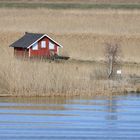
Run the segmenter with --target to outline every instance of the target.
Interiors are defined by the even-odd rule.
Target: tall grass
[[[71,62],[66,63],[62,62],[57,63],[55,62],[50,62],[52,63],[42,61],[38,61],[30,60],[31,61],[23,60],[18,60],[15,58],[10,59],[10,61],[5,63],[6,64],[0,67],[0,76],[1,80],[0,87],[1,95],[18,96],[63,96],[84,95],[93,95],[100,94],[107,95],[111,94],[108,92],[120,92],[121,90],[119,86],[123,87],[122,86],[121,83],[108,80],[105,78],[105,74],[103,70],[102,69],[102,73],[104,73],[104,78],[98,79],[97,74],[92,66],[91,65],[89,69],[85,64],[82,65]],[[95,68],[98,69],[99,71],[99,68]],[[122,85],[125,86],[125,84]]]

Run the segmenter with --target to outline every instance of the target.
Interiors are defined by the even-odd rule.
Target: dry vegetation
[[[0,63],[5,63],[1,65],[0,80],[1,78],[0,85],[0,95],[3,96],[7,95],[12,96],[62,96],[85,95],[113,95],[111,94],[127,91],[129,86],[130,91],[131,90],[135,90],[134,89],[131,84],[128,83],[128,80],[125,76],[123,80],[115,80],[117,81],[107,79],[106,70],[106,68],[104,64],[100,65],[92,62],[87,63],[83,62],[71,62],[73,61],[67,62],[53,62],[32,60],[26,61],[28,60],[18,60],[15,58],[9,56],[8,58],[2,57],[6,59],[1,61]]]
[[[43,96],[50,95],[67,95],[102,94],[107,95],[109,91],[114,92],[119,91],[123,91],[129,87],[131,91],[131,85],[125,81],[128,81],[127,74],[140,74],[140,66],[137,64],[128,64],[123,68],[123,75],[126,75],[123,81],[118,81],[106,80],[106,68],[104,63],[97,64],[91,61],[98,60],[96,61],[105,60],[104,53],[104,46],[106,42],[119,42],[122,48],[122,61],[133,62],[140,63],[140,59],[139,55],[140,49],[140,11],[137,10],[133,11],[111,10],[87,10],[83,11],[79,10],[59,10],[36,9],[0,9],[0,73],[0,94],[5,96],[5,94],[18,96],[29,95]],[[61,52],[62,54],[70,56],[73,59],[84,60],[88,60],[92,62],[84,62],[72,60],[68,62],[58,62],[60,63],[53,62],[35,61],[19,60],[13,57],[13,49],[8,47],[11,43],[21,36],[22,36],[25,31],[32,32],[43,32],[47,33],[56,40],[61,43],[64,47]]]
[[[104,51],[103,53],[104,44],[108,42],[118,42],[122,47],[123,61],[134,62],[140,62],[139,51],[140,53],[140,25],[139,27],[140,19],[140,11],[136,10],[136,11],[109,10],[88,10],[84,11],[78,10],[67,10],[69,11],[61,10],[57,11],[53,10],[40,9],[36,10],[18,9],[0,9],[0,35],[1,47],[3,44],[7,48],[10,43],[14,41],[19,37],[23,35],[25,31],[32,32],[43,32],[47,33],[52,37],[61,43],[65,47],[62,50],[62,54],[67,54],[75,59],[92,60],[104,60]],[[2,40],[7,36],[9,37],[9,41],[7,44],[6,40]]]

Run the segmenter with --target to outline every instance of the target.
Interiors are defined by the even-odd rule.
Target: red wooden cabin
[[[33,57],[48,57],[48,58],[55,55],[59,55],[59,48],[63,48],[63,46],[62,46],[47,35],[46,34],[42,34],[28,33],[26,31],[25,35],[18,40],[9,46],[14,48],[14,53],[16,56]]]

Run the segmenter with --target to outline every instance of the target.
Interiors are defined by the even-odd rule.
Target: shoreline
[[[107,97],[120,95],[124,94],[133,93],[140,93],[140,85],[132,86],[132,84],[130,88],[130,85],[125,87],[124,88],[124,84],[122,87],[120,86],[114,88],[114,87],[111,87],[108,89],[95,90],[95,91],[90,93],[86,92],[74,92],[76,91],[71,92],[61,93],[57,92],[59,93],[54,92],[48,93],[50,92],[46,93],[48,92],[45,93],[44,91],[44,93],[34,92],[20,93],[20,90],[19,92],[11,93],[9,91],[9,95],[8,93],[2,94],[1,92],[0,97],[73,97],[77,96],[79,97],[88,96],[86,97],[95,96],[107,96]],[[114,84],[112,85],[114,86]]]

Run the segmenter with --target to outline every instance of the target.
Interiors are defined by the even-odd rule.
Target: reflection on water
[[[50,98],[45,97],[37,98],[13,98],[4,97],[0,98],[0,140],[62,140],[86,140],[94,140],[92,139],[101,140],[130,140],[134,139],[139,140],[140,138],[140,94],[127,94],[129,95],[118,96],[114,96],[111,98],[96,97],[81,98],[77,97],[69,98],[60,97]]]

